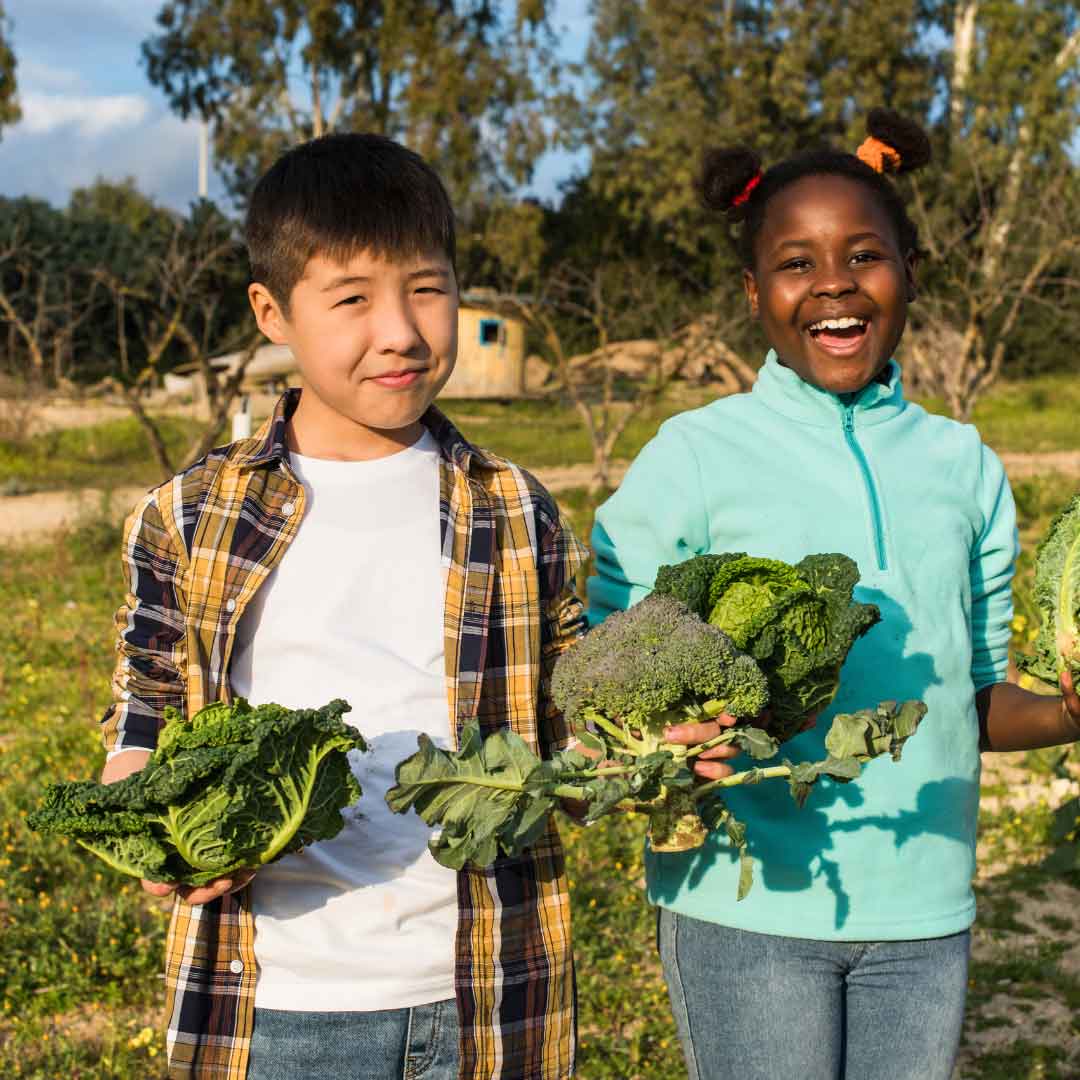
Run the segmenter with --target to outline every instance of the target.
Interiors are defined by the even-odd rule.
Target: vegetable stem
[[[694,790],[694,799],[698,800],[715,789],[737,786],[750,782],[755,782],[766,779],[786,777],[790,776],[792,771],[790,766],[783,765],[764,768],[757,768],[748,770],[701,785]]]

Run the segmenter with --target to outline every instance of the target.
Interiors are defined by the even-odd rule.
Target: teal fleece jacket
[[[929,712],[898,763],[875,759],[852,784],[820,781],[803,809],[797,809],[783,784],[774,782],[724,793],[732,812],[748,826],[756,883],[745,901],[736,901],[738,863],[726,841],[712,835],[704,848],[685,854],[646,853],[650,901],[691,917],[757,932],[827,940],[897,940],[942,936],[966,929],[974,918],[973,878],[980,767],[975,692],[1006,677],[1013,572],[1017,547],[1014,503],[1002,465],[972,427],[933,415],[904,399],[897,364],[856,395],[833,396],[804,382],[770,353],[752,393],[724,398],[668,420],[636,459],[619,489],[598,511],[593,535],[596,575],[588,580],[591,624],[647,595],[659,567],[700,554],[738,551],[795,562],[814,552],[842,552],[857,560],[862,577],[855,598],[879,605],[883,620],[855,644],[842,671],[839,695],[814,729],[785,744],[784,755],[794,760],[820,760],[831,716],[892,699],[922,698]]]

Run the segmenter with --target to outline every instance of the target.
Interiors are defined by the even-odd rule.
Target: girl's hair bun
[[[931,160],[931,145],[928,136],[918,124],[894,111],[883,108],[874,108],[867,116],[867,130],[870,136],[894,151],[900,159],[895,172],[903,173],[919,168]]]
[[[708,209],[728,213],[745,202],[761,174],[761,160],[757,154],[745,147],[707,149],[703,154],[701,171],[696,186],[701,202]]]

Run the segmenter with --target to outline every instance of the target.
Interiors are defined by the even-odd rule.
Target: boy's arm
[[[179,546],[163,520],[156,493],[151,491],[134,510],[125,523],[122,558],[128,593],[115,618],[118,657],[112,680],[114,701],[102,718],[102,737],[108,756],[101,775],[102,783],[113,783],[143,768],[156,745],[166,705],[186,713],[186,641],[184,617],[176,585],[182,570]],[[253,873],[242,870],[233,877],[220,879],[198,888],[143,880],[143,889],[162,898],[175,891],[190,904],[203,904],[246,885]]]
[[[115,617],[117,658],[112,680],[113,702],[101,719],[102,738],[110,759],[107,766],[129,755],[120,752],[132,750],[150,751],[155,748],[166,705],[186,712],[186,639],[183,612],[176,584],[182,571],[182,558],[177,543],[164,520],[154,491],[142,500],[125,522],[122,561],[127,587],[126,596]]]
[[[573,734],[551,697],[550,680],[556,659],[583,636],[587,628],[583,604],[574,591],[574,577],[587,560],[588,552],[558,513],[557,508],[552,505],[552,515],[540,544],[538,566],[540,579],[541,625],[541,650],[538,695],[538,738],[540,755],[545,758],[573,742]]]

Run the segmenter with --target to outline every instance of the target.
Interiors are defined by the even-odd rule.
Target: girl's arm
[[[1059,745],[1080,739],[1080,695],[1067,671],[1061,678],[1062,697],[1035,694],[1009,683],[1001,682],[981,689],[976,696],[980,733],[980,749],[994,751],[1028,750]]]

